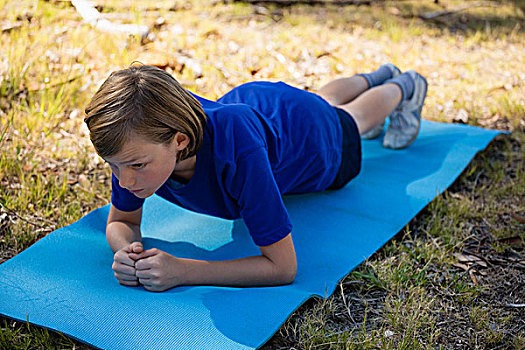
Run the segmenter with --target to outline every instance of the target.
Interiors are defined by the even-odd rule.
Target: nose
[[[134,187],[135,183],[135,179],[132,173],[132,171],[124,168],[119,170],[120,175],[119,173],[119,185],[124,188],[128,189],[132,189]]]

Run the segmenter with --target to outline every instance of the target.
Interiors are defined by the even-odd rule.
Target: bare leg
[[[359,132],[361,135],[372,129],[382,123],[391,112],[401,103],[402,95],[402,89],[397,85],[392,83],[388,83],[383,85],[377,86],[364,92],[352,101],[346,104],[337,106],[350,113],[356,122]]]
[[[346,78],[335,79],[325,85],[318,90],[318,94],[321,96],[331,104],[335,106],[343,105],[349,103],[368,89],[369,85],[365,78],[361,76],[355,75],[354,76]]]

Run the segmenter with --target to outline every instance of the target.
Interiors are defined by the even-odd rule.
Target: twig
[[[342,283],[343,286],[354,284],[360,284],[364,285],[367,284],[362,281],[353,280],[351,281],[347,281]]]
[[[344,305],[347,310],[348,314],[350,318],[354,324],[354,325],[358,325],[357,324],[353,317],[349,307],[346,301],[346,298],[344,294],[343,284],[341,282],[340,284],[341,294],[343,302]]]
[[[180,6],[176,3],[169,7],[155,6],[140,6],[141,3],[135,4],[131,3],[134,5],[133,8],[141,12],[149,12],[162,10],[173,11],[183,10],[192,5],[191,4],[187,4]],[[125,4],[124,2],[123,6],[118,7],[107,3],[107,1],[100,1],[96,2],[92,1],[88,1],[96,8],[102,8],[106,11],[130,10],[131,6]],[[62,3],[74,6],[71,0],[43,0],[47,2]]]
[[[283,6],[290,6],[302,4],[309,5],[337,5],[341,6],[352,5],[371,5],[372,0],[351,0],[333,1],[311,0],[234,0],[234,2],[242,2],[252,4],[273,4]]]
[[[82,76],[83,75],[79,75],[77,76],[64,81],[55,83],[50,85],[45,85],[44,88],[53,88],[59,86],[71,83],[72,82],[81,78]],[[43,88],[32,88],[34,89],[29,89],[26,91],[30,92],[39,91],[43,89]]]
[[[430,12],[425,13],[421,15],[419,15],[420,18],[424,20],[428,20],[435,19],[435,18],[449,15],[460,12],[477,7],[490,6],[490,4],[488,3],[476,3],[469,5],[465,6],[451,10],[436,11]]]
[[[15,23],[8,25],[2,27],[1,30],[2,33],[7,33],[13,30],[13,29],[17,29],[22,27],[22,22],[15,22]]]
[[[506,304],[507,307],[520,308],[524,308],[525,306],[525,304],[519,304],[510,303]]]
[[[27,223],[36,227],[43,228],[45,227],[43,226],[35,223],[28,220],[21,216],[13,210],[6,207],[4,204],[0,203],[0,206],[13,215],[17,217],[21,220]],[[55,224],[43,218],[39,218],[39,220],[40,220],[54,227],[55,227]]]
[[[485,170],[481,169],[476,176],[476,177],[473,184],[472,189],[472,191],[473,193],[476,188],[477,184],[480,177],[484,171]]]
[[[149,32],[149,28],[145,25],[125,24],[115,24],[104,18],[102,16],[96,8],[87,0],[71,0],[71,3],[82,18],[88,23],[97,29],[102,31],[115,33],[114,32],[126,33],[132,35],[139,35],[142,39],[146,38]]]

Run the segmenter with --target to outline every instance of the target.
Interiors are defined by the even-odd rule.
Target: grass
[[[82,121],[82,109],[109,72],[129,65],[133,60],[161,64],[187,88],[213,100],[240,83],[256,79],[281,80],[312,91],[334,78],[369,70],[388,60],[405,69],[415,69],[427,76],[430,88],[424,112],[424,118],[511,130],[513,135],[500,137],[479,155],[444,195],[438,197],[393,240],[343,280],[338,291],[325,300],[311,300],[292,316],[265,348],[346,349],[525,348],[524,312],[504,305],[523,302],[525,285],[520,268],[509,260],[512,254],[523,254],[524,230],[511,214],[525,215],[525,161],[525,77],[523,11],[519,1],[492,2],[431,21],[420,20],[418,14],[463,6],[461,1],[388,1],[369,6],[328,6],[259,7],[236,3],[192,2],[169,12],[172,2],[157,2],[158,10],[144,10],[128,2],[105,2],[101,12],[113,14],[112,21],[152,25],[161,14],[167,23],[154,31],[155,39],[147,44],[120,34],[99,33],[84,23],[66,1],[0,1],[2,28],[17,23],[21,26],[1,33],[0,61],[0,262],[17,254],[50,232],[74,221],[109,201],[109,171],[94,154]],[[90,348],[74,340],[28,324],[0,319],[0,349]],[[454,266],[465,252],[475,252],[492,264],[488,268],[470,263],[470,272]],[[520,236],[521,244],[507,244],[505,238]]]

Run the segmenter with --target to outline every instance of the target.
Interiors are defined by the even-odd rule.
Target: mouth
[[[143,191],[143,189],[138,189],[140,190],[130,190],[131,193],[136,194],[137,194]]]

